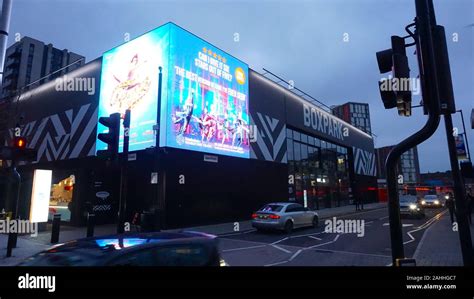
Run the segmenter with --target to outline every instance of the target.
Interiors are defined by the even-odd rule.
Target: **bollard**
[[[16,245],[17,234],[16,232],[14,233],[10,232],[8,235],[7,248],[7,252],[6,257],[11,257],[12,255],[12,249],[17,246]]]
[[[87,222],[87,232],[86,237],[93,237],[94,233],[95,219],[95,214],[91,213],[88,213]]]
[[[54,214],[53,219],[52,225],[51,242],[53,244],[58,243],[59,239],[60,225],[61,218],[61,214]]]

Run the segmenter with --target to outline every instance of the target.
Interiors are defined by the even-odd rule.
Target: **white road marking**
[[[285,238],[279,240],[272,243],[270,243],[270,245],[274,245],[286,240],[290,238],[289,237],[285,237]]]
[[[295,254],[292,255],[288,261],[291,261],[302,252],[302,249],[298,250]]]
[[[280,246],[271,244],[271,246],[284,252],[288,253],[292,253],[292,252],[281,247]]]
[[[383,220],[384,219],[389,218],[389,216],[385,216],[380,218],[379,219],[379,220]]]
[[[310,238],[318,240],[322,240],[322,239],[317,237],[311,236],[307,236]]]
[[[250,229],[250,230],[242,232],[229,233],[225,234],[218,235],[218,237],[224,237],[238,235],[247,234],[253,232],[257,231],[255,230],[257,229]]]
[[[282,261],[274,263],[264,265],[264,267],[273,266],[283,264],[288,262],[288,260],[284,260],[286,261]]]
[[[413,224],[402,224],[402,227],[409,227],[415,225]],[[387,223],[384,223],[383,226],[388,226],[391,224]]]
[[[250,249],[259,248],[267,246],[266,244],[264,245],[260,245],[245,247],[236,248],[230,249],[222,250],[222,252],[228,252],[241,250],[245,250]]]
[[[308,249],[316,248],[322,246],[336,242],[340,236],[339,233],[332,241],[324,242],[326,243],[319,244],[304,248],[305,250]]]
[[[443,214],[447,212],[447,210],[444,211],[436,215],[423,224],[421,225],[417,228],[408,232],[407,233],[407,234],[410,238],[410,240],[406,241],[403,243],[404,245],[412,242],[416,240],[412,235],[412,233],[416,232],[423,229],[427,227],[433,223],[440,218]]]

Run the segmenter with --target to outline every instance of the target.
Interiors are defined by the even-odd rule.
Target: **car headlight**
[[[445,195],[445,199],[449,199],[449,195]]]
[[[413,204],[410,204],[409,207],[410,210],[414,210],[417,209],[417,205]]]
[[[426,204],[426,202],[427,201],[423,200],[421,202],[422,205]]]
[[[229,266],[229,263],[228,265],[224,259],[220,259],[220,264],[219,262],[220,266],[221,267],[225,267]]]
[[[440,203],[439,200],[435,200],[434,203],[436,205],[438,205]]]

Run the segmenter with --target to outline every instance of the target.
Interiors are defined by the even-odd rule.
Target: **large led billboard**
[[[162,102],[160,145],[190,150],[249,158],[249,125],[248,102],[248,66],[244,63],[188,32],[176,26],[170,26],[170,33],[171,40],[170,51],[168,90],[168,99]]]
[[[112,113],[120,112],[123,116],[126,109],[131,109],[130,138],[129,150],[132,151],[144,149],[155,145],[155,138],[153,127],[157,122],[157,106],[159,65],[164,69],[168,68],[169,52],[169,27],[165,25],[143,35],[103,54],[98,116],[107,116]],[[97,139],[96,144],[96,150],[102,150],[106,148],[106,144]],[[120,147],[120,153],[123,147],[123,126],[121,126]],[[97,133],[103,133],[106,127],[98,123]],[[166,74],[163,79],[166,80]]]
[[[159,123],[160,140],[159,146],[177,148],[240,157],[249,158],[248,69],[248,65],[174,24],[168,23],[125,44],[104,53],[103,60],[99,112],[99,116],[106,116],[114,112],[124,113],[127,108],[131,108],[130,151],[139,150],[156,145],[153,127],[157,121],[158,79],[158,68],[163,67],[161,112]],[[98,140],[96,150],[105,149],[105,144]],[[99,124],[98,134],[106,128]]]

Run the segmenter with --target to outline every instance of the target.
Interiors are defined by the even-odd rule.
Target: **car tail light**
[[[270,219],[280,219],[280,216],[279,215],[271,214],[269,216]]]
[[[252,215],[252,219],[256,219],[258,217],[256,213],[253,213]]]

